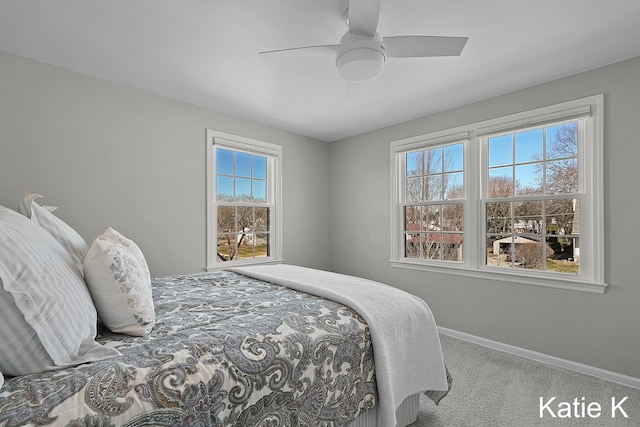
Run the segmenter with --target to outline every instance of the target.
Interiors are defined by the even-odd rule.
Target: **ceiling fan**
[[[450,56],[459,56],[467,41],[468,37],[428,36],[399,36],[381,37],[377,30],[380,8],[380,0],[349,0],[349,5],[344,17],[349,29],[342,37],[338,45],[321,45],[298,47],[260,52],[261,55],[279,57],[303,57],[319,54],[334,54],[336,66],[341,77],[350,81],[364,81],[373,79],[380,74],[387,57],[392,58]]]

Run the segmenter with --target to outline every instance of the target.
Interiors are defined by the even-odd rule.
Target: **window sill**
[[[511,271],[497,271],[494,269],[474,269],[466,267],[460,264],[442,265],[427,264],[419,262],[404,260],[390,260],[391,267],[424,271],[444,274],[448,274],[492,280],[531,285],[579,291],[593,293],[604,294],[608,284],[591,282],[566,278],[551,277],[546,275],[534,276],[526,274],[521,274]]]
[[[258,260],[236,261],[219,263],[213,266],[207,266],[204,270],[208,272],[222,270],[229,268],[247,266],[256,265],[279,264],[284,263],[284,259],[280,259],[268,258],[270,259]]]

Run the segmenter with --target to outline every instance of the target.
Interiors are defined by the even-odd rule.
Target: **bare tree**
[[[486,204],[487,232],[492,233],[510,233],[512,228],[511,217],[511,202],[492,202]],[[513,195],[514,183],[512,179],[505,177],[497,176],[489,179],[489,193],[490,197],[509,197]]]
[[[442,198],[442,192],[443,184],[441,170],[442,166],[441,149],[429,149],[412,153],[412,157],[415,161],[413,167],[407,171],[407,200],[414,201],[439,200]]]
[[[524,243],[516,245],[515,253],[516,255],[516,260],[521,263],[522,266],[529,269],[541,270],[543,267],[543,257],[548,258],[552,256],[554,252],[550,247],[539,242],[532,242],[530,243]],[[545,252],[543,256],[543,248]]]
[[[242,244],[254,244],[254,242],[249,240],[249,235],[255,239],[256,231],[264,233],[268,232],[268,208],[258,208],[250,206],[218,206],[218,222],[217,226],[218,242],[218,250],[217,255],[219,260],[226,261],[233,260],[238,258],[238,250]]]
[[[553,140],[548,142],[547,147],[547,164],[546,168],[547,192],[551,194],[574,193],[578,192],[578,168],[577,164],[578,150],[578,144],[577,125],[574,123],[568,123],[557,127],[557,132]]]

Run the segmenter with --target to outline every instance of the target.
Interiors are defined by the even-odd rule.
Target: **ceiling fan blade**
[[[276,58],[281,59],[288,59],[306,58],[314,56],[325,55],[330,54],[335,55],[339,45],[317,45],[313,46],[298,47],[275,50],[258,52],[260,55],[266,59]]]
[[[392,36],[383,38],[387,57],[424,57],[447,56],[459,56],[466,44],[468,37],[425,36]]]
[[[380,0],[349,0],[348,17],[349,32],[360,35],[373,36],[375,35],[378,23],[380,10]]]

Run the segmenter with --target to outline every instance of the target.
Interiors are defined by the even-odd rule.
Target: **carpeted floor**
[[[440,336],[446,363],[453,376],[453,385],[450,394],[437,406],[423,397],[419,417],[412,427],[513,426],[517,427],[540,426],[640,426],[640,390],[505,353],[446,336]],[[588,417],[588,406],[591,402],[593,418]],[[596,404],[601,407],[600,416],[596,417]],[[541,396],[543,400],[542,407],[543,417],[540,417]],[[619,409],[612,408],[612,398]],[[557,399],[547,404],[553,396]]]

